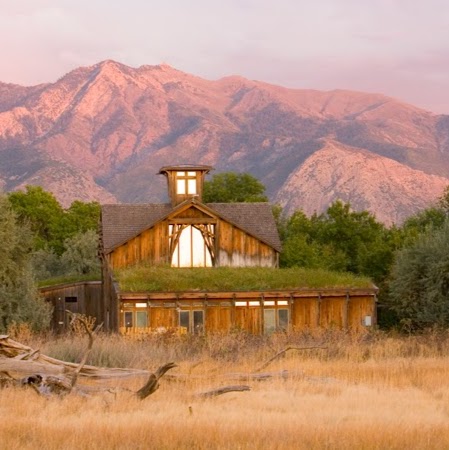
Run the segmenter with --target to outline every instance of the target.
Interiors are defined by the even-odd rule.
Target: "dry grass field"
[[[72,394],[65,398],[42,399],[32,390],[6,388],[0,391],[0,448],[6,449],[233,449],[449,449],[449,334],[430,332],[422,336],[402,337],[379,334],[355,335],[335,331],[331,333],[254,337],[237,334],[230,336],[159,336],[138,340],[113,336],[98,336],[90,363],[153,369],[173,359],[179,366],[162,379],[159,391],[143,401],[136,399],[131,392],[117,389],[85,397]],[[84,339],[77,337],[53,339],[28,336],[28,344],[58,358],[75,361],[82,352]],[[279,351],[289,345],[298,347],[321,346],[326,348],[306,350],[292,350],[269,364],[262,372],[278,373],[287,369],[288,376],[261,380],[231,381],[230,374],[250,374]],[[228,384],[248,384],[252,391],[230,393],[207,399],[198,398],[197,393]],[[121,386],[137,390],[144,380],[136,379],[121,382]]]

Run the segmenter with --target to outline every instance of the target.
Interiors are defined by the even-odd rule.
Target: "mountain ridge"
[[[6,191],[18,189],[31,182],[52,188],[57,198],[66,206],[74,199],[128,202],[161,201],[165,199],[165,181],[155,176],[160,166],[180,163],[200,163],[214,166],[218,170],[247,171],[258,177],[266,186],[269,199],[279,201],[290,213],[295,208],[308,208],[309,202],[325,206],[341,196],[339,179],[346,179],[346,174],[337,171],[339,163],[349,171],[358,170],[351,177],[367,176],[360,161],[366,161],[366,152],[377,157],[376,164],[389,168],[381,171],[387,195],[381,208],[370,199],[381,188],[372,180],[365,185],[353,182],[352,204],[355,209],[369,209],[386,223],[399,222],[434,200],[449,182],[449,116],[437,115],[383,95],[335,89],[331,91],[291,89],[233,75],[214,80],[206,80],[165,65],[130,67],[112,60],[107,60],[91,66],[74,69],[54,82],[27,87],[0,82],[0,182]],[[412,202],[397,180],[398,172],[406,179],[415,177],[420,188],[415,192],[416,202]],[[319,178],[310,174],[311,167],[320,167],[319,156],[325,169]],[[393,208],[386,208],[387,197],[392,201]],[[331,158],[332,150],[342,159]],[[307,181],[297,178],[307,173]],[[325,181],[331,185],[319,190]],[[393,194],[395,190],[402,192],[402,196]],[[309,192],[315,192],[311,201]],[[327,173],[332,169],[334,178]]]

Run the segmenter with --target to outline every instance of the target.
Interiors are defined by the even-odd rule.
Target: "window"
[[[124,323],[127,328],[133,327],[133,312],[130,311],[126,311],[124,314]]]
[[[288,329],[289,317],[289,313],[288,309],[284,308],[274,309],[270,309],[266,308],[264,311],[264,333],[268,334],[272,333],[277,330],[280,331],[285,331]]]
[[[264,309],[264,334],[269,334],[275,331],[276,329],[276,316],[275,314],[276,310],[274,309]]]
[[[288,309],[278,309],[278,329],[282,330],[284,331],[288,329],[289,316],[289,312]]]
[[[148,324],[147,317],[147,312],[145,311],[136,311],[136,327],[139,328],[146,328]]]
[[[197,194],[197,189],[196,172],[192,171],[185,172],[183,171],[177,171],[176,174],[176,190],[177,194],[184,195],[188,194],[189,195],[193,195]]]
[[[77,297],[75,296],[71,296],[69,297],[65,297],[65,302],[68,303],[76,303],[77,301]]]
[[[147,302],[128,302],[126,303],[122,303],[122,326],[126,328],[147,328],[149,323],[148,316],[149,311]]]
[[[183,310],[179,312],[179,326],[186,329],[188,332],[198,334],[203,332],[204,326],[204,311],[200,310],[188,311],[190,310]]]
[[[210,224],[200,225],[180,225],[169,225],[170,245],[172,253],[171,260],[172,267],[213,267],[211,250],[214,244],[214,225]],[[206,243],[205,234],[208,240]]]

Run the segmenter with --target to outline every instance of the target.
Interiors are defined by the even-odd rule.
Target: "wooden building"
[[[67,311],[83,314],[96,318],[97,324],[103,322],[104,314],[102,307],[102,285],[101,281],[84,281],[79,282],[43,287],[39,289],[41,296],[53,306],[53,315],[51,325],[52,329],[58,332],[66,331],[70,322],[70,318]]]
[[[150,264],[165,264],[174,267],[202,267],[207,268],[228,266],[235,267],[249,267],[253,266],[278,267],[281,245],[270,203],[202,203],[202,194],[205,175],[213,168],[209,166],[182,165],[161,168],[159,174],[167,177],[170,204],[139,204],[103,205],[101,212],[101,248],[104,289],[103,302],[107,327],[118,330],[120,323],[118,314],[120,302],[114,289],[113,274],[114,269],[132,266],[142,262]]]
[[[304,331],[319,328],[345,329],[358,330],[371,326],[376,323],[376,311],[375,304],[376,288],[365,289],[331,289],[315,290],[307,289],[271,291],[197,292],[120,292],[118,295],[120,307],[120,332],[133,334],[174,330],[193,333],[228,332],[235,328],[254,334],[267,334],[277,331]]]
[[[63,311],[67,309],[91,315],[104,324],[104,329],[126,333],[143,333],[173,330],[195,333],[200,332],[227,332],[235,328],[258,334],[282,330],[297,331],[319,327],[356,329],[376,324],[376,288],[316,290],[298,288],[286,290],[247,292],[242,291],[226,292],[199,291],[183,292],[122,292],[114,277],[114,271],[141,263],[170,266],[175,270],[181,267],[200,267],[211,271],[215,267],[268,267],[274,270],[278,267],[281,245],[271,207],[269,203],[202,203],[204,177],[212,168],[208,166],[181,165],[162,168],[159,173],[167,178],[170,204],[131,204],[103,205],[101,211],[101,226],[100,253],[102,261],[102,275],[101,296],[96,285],[85,283],[44,289],[40,292],[55,305],[55,328],[67,323]]]

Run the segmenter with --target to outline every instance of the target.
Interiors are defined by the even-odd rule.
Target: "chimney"
[[[190,198],[196,197],[198,201],[202,202],[203,187],[205,175],[214,168],[210,166],[194,165],[183,164],[185,165],[170,166],[162,167],[158,173],[167,176],[169,198],[173,207]]]

